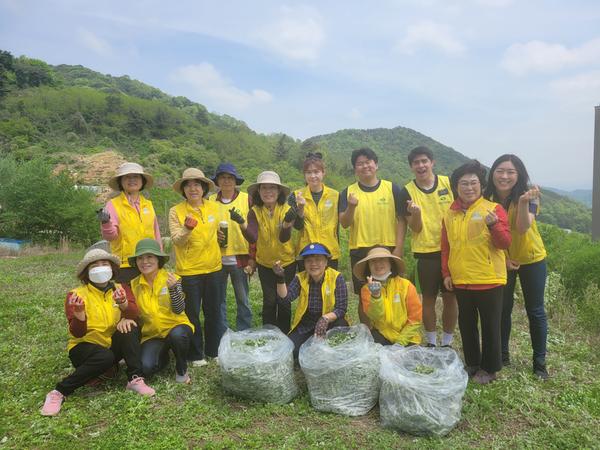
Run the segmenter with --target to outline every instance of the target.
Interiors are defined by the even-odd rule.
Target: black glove
[[[297,209],[296,194],[292,191],[289,195],[287,199],[287,204],[293,208],[293,209]]]
[[[108,223],[110,220],[110,214],[104,208],[100,208],[100,209],[96,211],[98,220],[103,224]]]
[[[297,216],[297,212],[296,208],[292,207],[286,212],[286,213],[284,217],[284,222],[289,222],[287,223],[294,222]]]
[[[315,336],[323,338],[325,337],[329,324],[329,320],[324,316],[322,316],[317,322],[315,328]]]
[[[241,225],[245,222],[245,220],[241,214],[233,207],[229,210],[229,213],[230,219],[237,223]]]

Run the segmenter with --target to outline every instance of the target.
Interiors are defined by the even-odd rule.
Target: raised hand
[[[290,207],[290,208],[286,213],[284,217],[284,222],[285,222],[289,223],[294,222],[297,216],[297,209],[293,207]]]
[[[421,210],[420,206],[413,201],[408,199],[407,204],[407,212],[411,215],[419,215],[421,214]]]
[[[321,316],[323,317],[320,317],[316,324],[314,333],[315,335],[316,336],[320,338],[324,338],[326,334],[329,325],[329,321],[326,316]]]
[[[73,293],[69,296],[68,303],[69,305],[73,307],[73,311],[76,313],[84,313],[85,311],[85,302],[83,298],[74,293]]]
[[[300,191],[299,190],[296,194],[296,199],[297,209],[302,212],[306,204],[306,200],[303,196],[302,192]]]
[[[532,188],[522,194],[519,198],[519,202],[523,202],[538,201],[541,196],[541,192],[538,186],[534,185]]]
[[[381,288],[382,286],[380,282],[376,280],[374,280],[372,276],[368,276],[367,279],[367,285],[372,297],[379,297],[381,294]]]
[[[196,219],[189,215],[188,214],[185,218],[184,225],[187,229],[192,230],[197,226],[198,222]]]
[[[174,274],[170,272],[169,271],[167,278],[167,286],[170,288],[177,284],[178,280]]]
[[[126,292],[122,287],[117,287],[113,292],[113,299],[115,303],[115,304],[120,305],[124,304],[127,301]]]
[[[230,219],[237,223],[241,225],[245,222],[245,220],[238,210],[237,211],[235,207],[231,207],[233,208],[229,209],[229,213]]]
[[[281,261],[277,260],[273,265],[273,269],[272,269],[274,273],[277,277],[284,277],[285,273],[285,272],[281,264]]]
[[[358,199],[354,193],[350,193],[348,196],[347,200],[348,206],[356,207],[358,204]]]
[[[485,218],[485,222],[488,227],[490,227],[494,225],[498,222],[498,217],[494,211],[488,210],[488,213]]]
[[[110,215],[106,209],[105,208],[101,208],[96,211],[98,220],[103,224],[108,223],[110,220]]]

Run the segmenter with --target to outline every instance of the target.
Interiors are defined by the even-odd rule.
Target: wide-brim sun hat
[[[85,254],[81,261],[77,264],[76,269],[76,273],[79,278],[82,274],[90,264],[98,261],[105,260],[114,263],[118,268],[120,265],[120,259],[116,256],[105,251],[99,248],[93,248],[85,253]]]
[[[108,185],[112,189],[116,191],[120,191],[119,180],[122,176],[130,174],[138,174],[142,176],[146,181],[144,189],[148,189],[152,187],[154,181],[152,176],[145,172],[143,167],[139,164],[131,162],[125,162],[118,167],[115,175],[109,179]]]
[[[247,191],[250,196],[253,196],[255,192],[257,192],[261,184],[272,184],[280,186],[286,198],[289,194],[291,189],[287,186],[282,184],[279,176],[276,172],[272,171],[263,171],[258,175],[256,183],[252,184],[248,187]]]
[[[214,182],[205,176],[203,172],[199,169],[195,168],[188,168],[184,170],[181,178],[176,181],[173,185],[173,189],[178,193],[183,195],[183,191],[181,186],[185,181],[192,180],[200,180],[208,184],[209,188],[209,193],[213,193],[217,191],[217,188]],[[203,193],[203,197],[207,195],[207,193]]]
[[[397,270],[399,274],[403,274],[405,271],[405,265],[403,261],[400,257],[393,255],[387,248],[381,247],[375,247],[368,252],[367,256],[356,263],[353,269],[353,273],[360,281],[365,281],[365,271],[369,260],[380,258],[387,258],[391,259],[392,263],[396,265]]]
[[[219,175],[224,174],[228,174],[233,176],[236,180],[236,185],[240,185],[244,183],[244,178],[239,175],[236,168],[233,164],[229,163],[220,163],[215,172],[215,176],[212,179],[213,182],[217,183],[217,179]]]
[[[298,256],[304,258],[307,256],[314,255],[321,255],[325,256],[330,259],[331,255],[327,247],[322,244],[314,242],[316,243],[310,243],[303,248]]]
[[[162,258],[165,264],[169,259],[169,255],[161,251],[159,243],[155,240],[150,238],[146,238],[141,240],[136,244],[135,253],[127,259],[131,267],[137,267],[136,261],[137,257],[147,254],[151,254],[156,256],[160,259]]]

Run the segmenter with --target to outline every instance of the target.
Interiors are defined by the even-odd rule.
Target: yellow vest
[[[181,245],[174,244],[176,259],[176,271],[178,275],[183,276],[197,275],[215,272],[221,270],[221,253],[217,238],[219,210],[215,202],[205,199],[199,208],[193,208],[186,200],[173,207],[182,226],[187,215],[194,217],[199,222],[191,232],[185,244]]]
[[[271,268],[276,261],[280,260],[283,267],[292,264],[295,260],[294,246],[291,238],[285,243],[281,243],[279,239],[279,234],[284,218],[285,214],[290,207],[287,205],[282,205],[276,204],[272,217],[269,213],[269,209],[264,206],[253,206],[252,209],[255,212],[258,223],[258,238],[256,244],[256,259],[258,263],[265,267]]]
[[[547,254],[541,237],[537,228],[535,218],[527,231],[523,234],[519,233],[516,226],[516,205],[511,202],[508,211],[508,216],[512,239],[511,244],[508,250],[508,254],[511,259],[516,261],[520,264],[529,264],[541,261],[545,258]]]
[[[353,223],[350,227],[349,242],[349,246],[350,250],[365,247],[371,247],[376,245],[391,246],[395,246],[396,242],[396,227],[397,223],[394,200],[392,189],[392,183],[385,180],[381,180],[380,185],[376,191],[372,192],[366,192],[362,191],[357,183],[350,185],[347,190],[348,196],[353,192],[358,199],[358,205],[355,211]]]
[[[371,298],[369,309],[383,308],[383,314],[376,314],[380,317],[372,321],[372,325],[387,339],[393,343],[399,343],[404,346],[410,343],[419,344],[421,341],[421,322],[407,324],[408,318],[408,293],[411,282],[399,276],[395,276],[388,279],[382,286],[380,299],[375,299]],[[368,290],[367,286],[362,288]]]
[[[335,296],[336,280],[340,272],[336,271],[328,266],[325,271],[324,278],[321,289],[322,299],[322,314],[324,315],[333,311],[335,307]],[[300,282],[300,292],[297,305],[292,322],[291,331],[295,329],[300,322],[308,307],[308,299],[310,275],[305,271],[296,274]]]
[[[99,290],[90,284],[87,284],[71,291],[84,299],[85,305],[85,313],[87,320],[87,332],[83,337],[77,338],[70,336],[67,347],[68,352],[77,345],[84,342],[96,344],[106,348],[110,348],[112,344],[112,335],[115,333],[117,324],[121,318],[121,310],[116,306],[114,306],[113,293],[113,289],[110,289],[105,293]],[[115,284],[116,289],[121,285]]]
[[[110,242],[111,248],[111,252],[120,258],[122,268],[126,268],[130,267],[128,260],[135,252],[135,247],[138,241],[145,238],[155,239],[154,231],[155,213],[152,202],[140,194],[140,212],[130,205],[125,194],[121,191],[120,195],[111,200],[119,219],[119,234],[116,240]]]
[[[302,193],[306,200],[306,204],[304,210],[304,226],[300,234],[296,253],[300,253],[303,248],[310,243],[315,242],[321,243],[327,247],[331,253],[333,259],[339,259],[340,255],[340,249],[338,237],[338,205],[339,193],[333,189],[323,186],[323,193],[318,205],[314,202],[309,186],[297,191]]]
[[[504,251],[495,247],[492,242],[490,232],[485,222],[485,217],[489,211],[493,211],[498,204],[481,197],[469,207],[465,214],[460,210],[449,209],[445,216],[444,221],[450,246],[449,262],[448,263],[453,283],[466,285],[477,284],[506,284],[507,276]]]
[[[428,253],[439,252],[441,249],[441,227],[443,218],[450,205],[454,200],[450,184],[448,177],[437,175],[437,187],[435,191],[430,193],[424,193],[416,184],[414,180],[409,183],[405,186],[412,199],[421,209],[421,215],[423,227],[420,232],[412,232],[411,249],[413,253]]]
[[[142,343],[149,339],[167,337],[170,330],[179,325],[188,325],[194,331],[194,327],[190,322],[184,312],[177,314],[172,311],[171,305],[171,301],[167,284],[168,273],[164,268],[159,270],[151,288],[142,274],[131,281],[131,287],[136,299],[142,321],[142,334],[141,341]]]
[[[236,198],[232,202],[225,204],[217,200],[217,194],[213,194],[208,198],[217,204],[219,209],[218,221],[228,221],[228,243],[226,248],[221,248],[222,256],[245,255],[249,254],[249,245],[243,235],[239,224],[230,219],[229,212],[230,208],[236,208],[246,220],[249,211],[248,200],[248,194],[244,192],[239,192]]]

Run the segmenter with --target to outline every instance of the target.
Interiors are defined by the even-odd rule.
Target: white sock
[[[425,332],[428,343],[435,345],[437,345],[437,335],[436,331],[432,331],[432,332],[427,331]]]
[[[451,344],[453,340],[453,333],[449,333],[443,332],[442,339],[442,344],[443,346]]]

